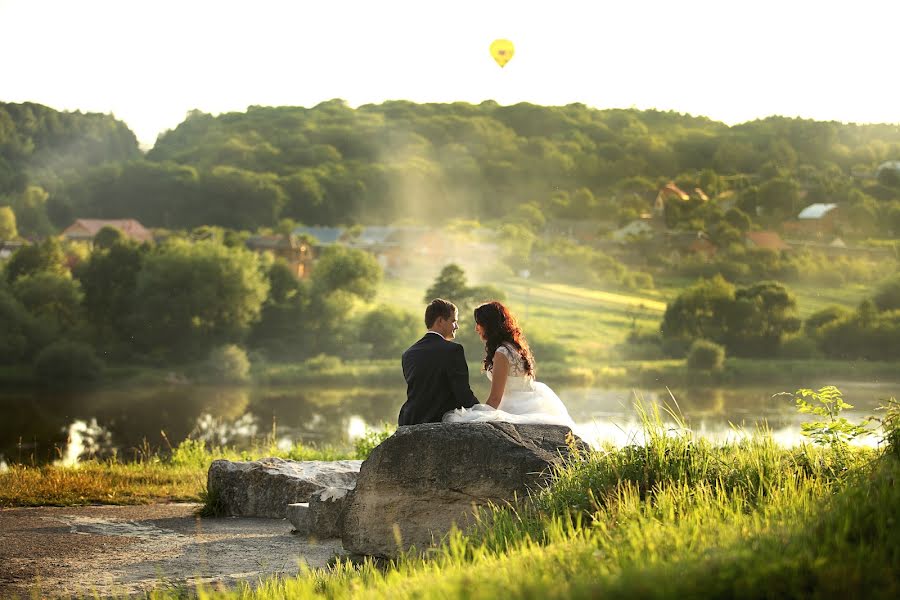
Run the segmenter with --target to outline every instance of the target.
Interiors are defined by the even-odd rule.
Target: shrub
[[[621,284],[628,289],[633,290],[654,289],[654,284],[653,277],[649,273],[637,271],[639,272],[630,272],[623,275]]]
[[[251,364],[245,351],[239,346],[232,344],[228,344],[216,348],[211,351],[207,361],[208,369],[210,373],[226,382],[236,383],[249,381]]]
[[[836,305],[831,305],[814,313],[807,318],[804,323],[804,330],[808,336],[816,336],[821,328],[829,323],[849,317],[853,313],[849,309]]]
[[[323,354],[319,354],[305,361],[305,365],[308,370],[314,372],[325,372],[334,371],[341,368],[343,363],[339,357]]]
[[[725,347],[708,340],[698,339],[693,342],[689,351],[687,358],[687,365],[689,369],[715,371],[721,370],[724,364],[725,354]]]
[[[883,282],[879,287],[873,298],[873,300],[879,311],[886,311],[900,309],[900,274],[896,274]]]
[[[822,355],[817,346],[816,341],[805,335],[798,335],[784,339],[778,350],[778,355],[780,358],[799,359],[805,359],[820,358]]]
[[[375,448],[388,438],[395,432],[396,428],[393,425],[383,424],[381,430],[374,430],[368,429],[364,435],[356,440],[354,445],[355,449],[356,458],[362,460],[366,459]]]
[[[404,350],[421,336],[422,324],[421,319],[412,313],[387,305],[380,305],[365,315],[361,320],[359,328],[359,339],[362,343],[370,345],[370,353],[372,358],[383,358],[398,359]]]
[[[35,359],[35,374],[41,382],[49,384],[67,384],[81,382],[85,383],[96,381],[101,377],[103,365],[92,348],[84,343],[62,340],[53,343],[43,349]]]

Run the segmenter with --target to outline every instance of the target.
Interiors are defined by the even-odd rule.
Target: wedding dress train
[[[517,351],[512,346],[504,345],[497,348],[497,353],[502,353],[510,362],[509,374],[501,401],[497,410],[486,404],[478,404],[468,409],[458,408],[443,415],[443,422],[458,423],[496,421],[524,424],[551,424],[562,425],[574,428],[575,424],[563,403],[550,387],[525,374],[523,362]],[[492,372],[486,371],[487,378],[492,381]]]

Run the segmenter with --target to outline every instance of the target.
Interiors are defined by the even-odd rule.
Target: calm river
[[[0,468],[9,463],[43,463],[62,460],[70,462],[91,454],[103,457],[115,452],[129,460],[139,448],[166,449],[190,436],[215,444],[246,447],[275,433],[278,443],[286,446],[297,440],[318,445],[346,445],[368,428],[394,422],[406,391],[402,386],[393,388],[230,387],[168,384],[150,387],[110,389],[76,393],[42,391],[0,392]],[[798,414],[790,397],[772,397],[776,393],[789,390],[782,385],[752,387],[672,389],[682,416],[697,434],[718,439],[741,435],[740,428],[750,431],[766,425],[778,441],[790,445],[800,440],[799,424],[811,417]],[[640,420],[633,403],[639,397],[649,406],[667,404],[675,408],[667,390],[561,387],[556,390],[579,425],[579,434],[592,443],[607,441],[617,444],[640,441]],[[882,400],[899,394],[900,383],[872,383],[850,382],[838,385],[853,408],[844,414],[854,422],[872,413]],[[488,388],[474,387],[476,394],[485,398]],[[874,436],[863,443],[875,444]]]

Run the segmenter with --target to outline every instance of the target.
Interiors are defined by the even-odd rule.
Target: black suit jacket
[[[479,403],[470,388],[468,371],[463,348],[460,344],[445,340],[441,335],[432,333],[427,334],[402,354],[402,365],[404,377],[407,383],[407,400],[401,408],[398,420],[399,426],[433,422],[440,422],[444,413],[460,407],[468,408]]]

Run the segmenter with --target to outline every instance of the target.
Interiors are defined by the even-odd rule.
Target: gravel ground
[[[0,510],[0,598],[33,597],[89,595],[112,596],[140,594],[158,587],[188,587],[201,583],[208,586],[232,585],[241,580],[252,580],[272,574],[294,575],[302,561],[313,567],[323,567],[334,554],[342,552],[340,539],[312,540],[292,534],[292,526],[287,520],[258,518],[201,518],[194,516],[198,504],[158,504],[138,506],[113,506],[18,508]]]

